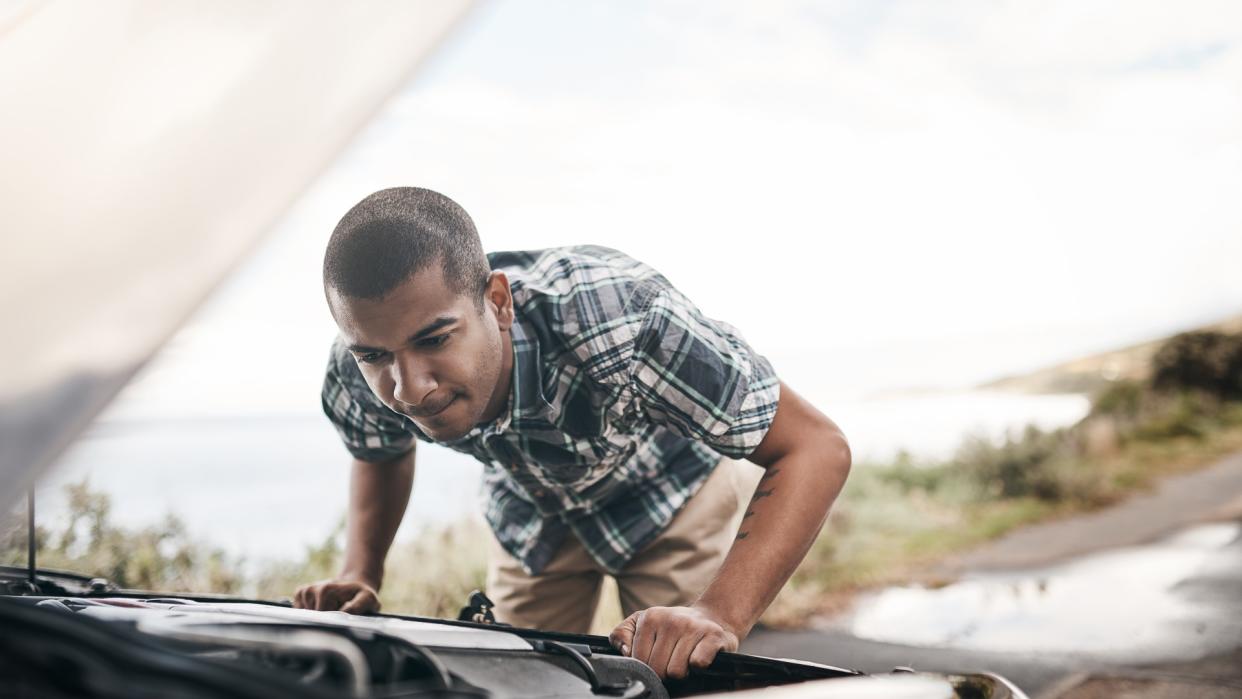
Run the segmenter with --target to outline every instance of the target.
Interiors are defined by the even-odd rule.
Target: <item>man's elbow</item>
[[[852,464],[852,451],[847,438],[837,425],[826,419],[821,429],[821,437],[818,441],[820,445],[820,452],[826,468],[839,475],[839,479],[843,484],[850,471]]]

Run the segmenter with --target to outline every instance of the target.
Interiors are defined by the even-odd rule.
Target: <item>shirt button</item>
[[[544,498],[546,495],[546,491],[542,489],[537,489],[533,492],[534,498]]]

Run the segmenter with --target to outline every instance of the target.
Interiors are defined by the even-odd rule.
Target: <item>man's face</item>
[[[507,278],[494,271],[486,289],[482,311],[472,296],[456,294],[445,282],[441,265],[435,262],[378,300],[352,298],[328,288],[328,302],[342,335],[372,391],[392,410],[409,416],[422,431],[436,441],[451,441],[460,437],[478,423],[494,419],[507,403],[513,357],[508,331],[513,318]]]

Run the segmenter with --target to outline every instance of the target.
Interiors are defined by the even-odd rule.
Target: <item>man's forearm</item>
[[[801,448],[792,450],[769,463],[747,507],[734,543],[718,574],[696,603],[723,619],[740,638],[745,636],[797,567],[814,541],[846,479],[850,465],[849,448],[843,436],[834,427],[806,440]]]
[[[341,578],[359,579],[378,590],[382,582],[385,559],[406,510],[413,482],[414,466],[414,451],[406,455],[386,463],[373,463],[354,459],[351,472],[345,555]]]

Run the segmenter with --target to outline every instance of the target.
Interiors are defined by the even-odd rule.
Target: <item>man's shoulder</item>
[[[519,319],[533,332],[532,340],[540,345],[545,360],[578,364],[598,381],[607,381],[624,369],[634,337],[652,300],[671,286],[666,278],[650,266],[618,250],[598,245],[579,245],[545,250],[491,253],[489,257],[493,267],[509,274]]]
[[[350,376],[357,371],[356,366],[351,366],[353,363],[352,358],[341,337],[338,335],[333,340],[330,347],[326,371],[330,375],[341,375]]]
[[[656,273],[650,266],[619,250],[602,245],[585,244],[532,250],[510,251],[495,251],[486,254],[493,269],[518,272],[523,278],[557,279],[585,271],[603,274],[609,273],[639,276]]]
[[[601,245],[576,245],[528,251],[502,251],[487,254],[492,268],[507,272],[519,303],[534,306],[556,305],[561,311],[585,312],[589,315],[602,315],[615,319],[617,314],[638,311],[658,291],[671,286],[665,277],[649,265],[619,250]]]
[[[339,335],[332,342],[326,367],[323,394],[325,402],[339,398],[361,402],[369,408],[384,407],[370,390],[355,361]]]

